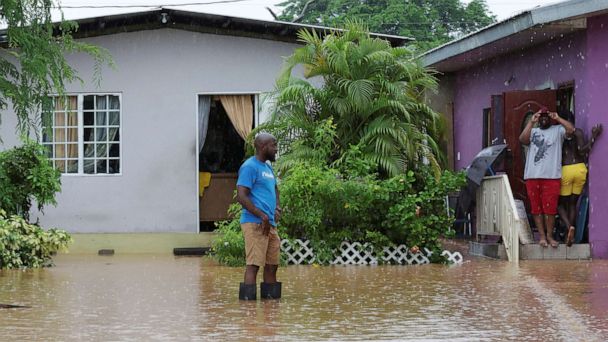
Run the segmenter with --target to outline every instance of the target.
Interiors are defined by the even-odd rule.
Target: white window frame
[[[78,141],[78,173],[66,173],[62,172],[60,176],[75,177],[111,177],[122,176],[124,167],[123,162],[123,135],[122,131],[123,125],[123,108],[122,93],[112,92],[88,92],[84,93],[65,93],[66,97],[76,96],[77,98]],[[116,173],[84,173],[84,110],[83,108],[85,96],[107,96],[105,95],[118,97],[120,107],[119,110],[119,125],[118,129],[119,139],[119,155],[117,159],[119,163],[119,168],[120,172]],[[44,145],[43,140],[43,132],[44,128],[41,123],[39,134],[39,142]],[[57,94],[52,94],[48,96],[55,98],[60,96]],[[106,152],[108,157],[103,159],[109,160],[109,151],[109,147]],[[56,144],[54,135],[53,135],[52,145]],[[97,127],[97,126],[95,121],[92,127]]]

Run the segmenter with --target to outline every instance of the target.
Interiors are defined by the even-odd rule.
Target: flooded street
[[[608,261],[522,261],[518,269],[506,262],[487,260],[474,260],[459,266],[428,265],[420,266],[344,266],[332,267],[291,266],[280,269],[279,276],[283,283],[283,298],[279,301],[239,302],[237,285],[242,279],[242,269],[217,266],[207,259],[156,255],[138,256],[88,256],[62,255],[55,259],[56,267],[39,270],[0,270],[0,304],[22,305],[26,308],[0,309],[0,341],[241,341],[253,340],[276,341],[354,340],[413,341],[604,341],[608,339]]]

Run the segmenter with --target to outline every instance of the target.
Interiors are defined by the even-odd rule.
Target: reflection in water
[[[23,271],[0,271],[0,303],[29,306],[25,308],[0,310],[0,340],[19,341],[150,341],[261,340],[265,341],[346,340],[504,341],[537,341],[608,340],[607,300],[608,296],[608,261],[522,261],[518,267],[499,261],[475,260],[460,266],[427,265],[421,266],[343,266],[329,267],[291,266],[280,269],[279,277],[283,282],[283,298],[279,300],[238,301],[238,285],[242,277],[242,269],[218,266],[206,259],[163,256],[58,256],[55,268]]]

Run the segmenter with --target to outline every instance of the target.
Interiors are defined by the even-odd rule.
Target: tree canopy
[[[447,42],[452,39],[477,30],[494,22],[497,18],[489,11],[485,0],[473,0],[466,4],[459,0],[368,0],[364,1],[356,0],[288,0],[278,5],[284,8],[279,18],[286,21],[295,21],[303,23],[328,26],[340,26],[348,20],[359,20],[366,23],[372,32],[406,36],[416,39],[421,49],[428,49]]]
[[[72,36],[78,26],[73,22],[63,21],[54,24],[50,14],[57,4],[50,0],[0,0],[0,23],[4,28],[0,33],[0,110],[5,110],[11,104],[17,116],[19,133],[23,135],[38,124],[39,115],[29,115],[50,108],[51,104],[50,94],[64,94],[65,84],[79,79],[76,71],[66,62],[65,54],[82,52],[90,55],[95,61],[94,80],[99,81],[101,64],[110,60],[109,54],[106,50],[84,43],[75,41]]]

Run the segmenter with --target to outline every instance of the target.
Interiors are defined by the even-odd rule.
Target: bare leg
[[[566,242],[567,246],[571,246],[573,244],[575,236],[575,232],[576,228],[575,228],[577,216],[577,204],[579,195],[573,194],[567,198],[568,204],[568,219],[570,223],[568,227]]]
[[[558,211],[560,218],[564,223],[567,227],[571,226],[569,204],[570,200],[570,196],[560,196],[559,200]]]
[[[264,276],[264,282],[269,284],[271,283],[275,283],[277,282],[276,275],[278,267],[278,265],[266,265],[265,264],[263,278]]]
[[[577,211],[577,203],[580,195],[572,194],[568,199],[569,203],[568,212],[568,218],[570,222],[569,226],[573,226],[576,225]]]
[[[539,243],[542,247],[547,247],[547,237],[545,231],[543,215],[533,215],[533,218],[536,226],[540,234]]]
[[[544,215],[546,232],[547,239],[549,243],[552,247],[556,247],[558,246],[558,242],[557,241],[553,239],[553,231],[555,223],[555,215]]]
[[[246,268],[244,276],[244,283],[247,284],[256,284],[257,273],[259,269],[259,266],[253,265],[247,265]]]

